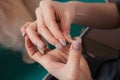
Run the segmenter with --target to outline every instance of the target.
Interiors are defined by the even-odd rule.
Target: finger
[[[49,43],[53,45],[57,48],[59,49],[63,47],[62,46],[59,42],[51,33],[47,28],[44,23],[43,16],[41,13],[41,12],[40,8],[38,8],[36,9],[37,21],[38,27],[38,31]]]
[[[73,41],[72,38],[70,34],[64,34],[65,39],[70,43],[74,42]]]
[[[45,47],[45,45],[43,41],[41,40],[40,36],[37,32],[37,23],[35,22],[33,23],[31,23],[26,29],[27,34],[31,41],[36,45],[37,45],[38,48],[41,49]]]
[[[55,12],[57,11],[53,11],[54,7],[53,9],[53,6],[52,6],[48,4],[48,5],[43,6],[45,7],[41,7],[44,20],[45,20],[45,24],[46,26],[50,31],[55,38],[64,46],[66,46],[66,41],[64,37],[62,32],[61,31],[59,27],[61,27],[57,25],[59,24],[56,22]],[[59,14],[56,14],[57,17]],[[47,14],[46,12],[47,9]],[[59,23],[60,23],[60,22],[59,21]]]
[[[60,28],[63,33],[64,36],[67,41],[71,43],[73,41],[71,35],[70,34],[70,30],[71,22],[69,18],[65,17],[64,16],[62,21],[61,19],[61,27]],[[67,14],[66,16],[68,16]]]
[[[25,46],[29,56],[36,61],[40,63],[40,60],[42,56],[42,53],[36,51],[36,48],[35,50],[34,45],[30,40],[26,34],[25,39]]]
[[[24,37],[26,33],[26,27],[30,25],[29,24],[32,22],[28,22],[24,24],[23,27],[21,27],[22,36]]]
[[[73,69],[78,68],[80,64],[81,54],[81,41],[79,37],[77,40],[72,43],[70,48],[68,60],[67,64],[73,68]]]
[[[67,15],[63,16],[63,19],[61,21],[61,27],[60,28],[63,33],[68,34],[70,33],[70,30],[71,22],[68,16],[69,15]]]

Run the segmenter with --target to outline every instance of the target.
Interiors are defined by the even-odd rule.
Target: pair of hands
[[[39,6],[36,10],[36,14],[37,20],[34,22],[29,22],[24,25],[21,30],[23,35],[24,37],[25,35],[25,43],[27,51],[30,57],[32,58],[39,63],[49,71],[47,72],[49,72],[56,77],[61,80],[90,80],[91,78],[90,72],[88,67],[87,63],[83,57],[81,53],[81,47],[80,49],[81,42],[78,38],[76,41],[71,40],[70,37],[69,32],[70,34],[70,24],[74,22],[79,24],[96,28],[107,29],[115,28],[118,25],[119,21],[119,14],[116,5],[113,3],[106,3],[108,4],[102,3],[88,3],[76,2],[72,1],[65,3],[61,3],[52,1],[44,0],[45,1],[41,1]],[[47,49],[47,50],[44,55],[39,51],[37,51],[34,47],[35,44],[39,49],[40,50],[44,51],[46,50],[46,46],[42,40],[42,39],[40,36],[44,37],[48,42],[56,47],[56,49],[52,50]],[[68,46],[66,46],[66,41],[68,41],[72,44]]]
[[[70,27],[71,23],[75,23],[83,25],[92,27],[94,28],[109,29],[113,28],[117,26],[119,22],[119,13],[118,13],[116,5],[113,3],[87,3],[72,1],[64,3],[57,2],[53,1],[46,0],[42,0],[39,5],[39,7],[35,10],[36,14],[37,20],[31,23],[26,23],[27,27],[22,27],[22,32],[23,36],[24,36],[26,32],[28,36],[32,42],[33,43],[38,46],[39,49],[41,49],[45,47],[45,45],[40,36],[44,37],[49,43],[53,45],[57,48],[59,49],[66,45],[66,41],[72,42],[72,40],[70,38]]]
[[[70,3],[62,3],[50,1],[43,1],[41,2],[40,3],[40,7],[37,8],[36,11],[37,20],[33,22],[29,22],[24,25],[21,29],[22,33],[25,38],[25,45],[28,53],[30,57],[39,63],[50,73],[56,77],[61,80],[91,80],[90,70],[86,61],[82,55],[81,52],[81,42],[80,38],[75,39],[77,40],[72,40],[70,37],[69,32],[70,34],[70,25],[74,19],[75,14],[74,7],[68,4]],[[44,43],[44,42],[40,36],[44,37],[48,42],[56,47],[56,49],[52,50],[48,49]],[[72,44],[69,45],[66,45],[66,41],[68,41]],[[36,50],[35,45],[37,46],[39,50]],[[41,54],[43,53],[41,51],[45,52],[45,54]]]
[[[27,35],[25,35],[25,43],[26,49],[30,57],[40,64],[51,74],[60,80],[91,80],[91,76],[89,68],[87,63],[83,56],[82,57],[81,50],[81,40],[79,38],[70,45],[66,46],[61,49],[57,49],[51,50],[47,48],[44,49],[45,53],[46,54],[42,54],[42,52],[41,51],[37,51],[34,46],[34,45],[31,41]]]
[[[114,28],[114,27],[118,26],[119,22],[119,13],[118,13],[116,5],[113,3],[87,3],[72,1],[64,3],[57,2],[53,1],[46,0],[42,0],[39,5],[39,7],[35,10],[36,14],[37,20],[31,23],[26,23],[27,27],[23,27],[22,30],[21,28],[23,36],[24,36],[26,32],[32,42],[33,43],[38,46],[39,49],[41,49],[45,47],[45,45],[40,36],[44,37],[49,43],[53,45],[57,48],[59,49],[66,45],[66,41],[72,42],[72,40],[70,38],[70,27],[71,23],[75,23],[83,25],[88,26],[95,28],[108,29]]]
[[[73,41],[69,38],[71,37],[70,34],[70,26],[74,18],[74,11],[70,11],[75,9],[72,8],[74,7],[68,4],[70,3],[62,3],[51,1],[46,1],[48,0],[44,1],[45,0],[41,1],[39,7],[35,10],[36,14],[37,20],[31,23],[31,22],[26,23],[25,26],[27,25],[27,27],[22,27],[22,32],[23,36],[24,36],[26,32],[32,42],[40,48],[38,49],[41,49],[45,47],[44,43],[40,37],[41,36],[45,38],[48,42],[54,46],[59,49],[63,47],[64,46],[66,46],[66,41],[72,42],[70,41]]]
[[[60,80],[91,80],[91,76],[89,68],[87,63],[83,56],[82,57],[81,50],[82,50],[81,47],[81,40],[80,38],[76,38],[76,40],[74,40],[71,42],[72,43],[66,46],[63,46],[63,48],[59,49],[50,50],[49,48],[45,46],[44,48],[37,50],[36,49],[35,44],[33,44],[33,43],[30,39],[28,35],[29,34],[25,34],[24,36],[25,40],[25,44],[26,48],[27,51],[29,56],[34,60],[40,64],[50,73]],[[23,27],[27,28],[27,26],[28,28],[30,23],[28,23],[23,26]],[[22,32],[25,31],[24,29]],[[44,52],[45,54],[41,53]]]

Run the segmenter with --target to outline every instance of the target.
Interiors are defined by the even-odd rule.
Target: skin
[[[87,3],[72,1],[64,3],[56,2],[54,1],[44,0],[40,2],[39,6],[36,10],[36,14],[37,20],[32,24],[37,27],[34,27],[34,29],[31,29],[32,26],[27,27],[26,31],[31,41],[36,45],[39,45],[41,49],[42,48],[45,46],[43,42],[39,39],[38,40],[39,36],[38,33],[43,37],[51,44],[55,46],[57,48],[61,48],[66,45],[65,42],[69,39],[70,41],[70,34],[69,36],[70,31],[70,27],[71,23],[82,24],[80,25],[88,26],[92,28],[105,29],[110,29],[115,28],[118,26],[119,22],[119,15],[115,4],[113,3]]]
[[[88,26],[92,28],[103,29],[110,29],[117,28],[119,25],[119,17],[120,19],[119,15],[116,5],[117,4],[111,3],[83,3],[85,4],[81,3],[81,6],[79,3],[75,3],[79,6],[74,6],[77,7],[75,11],[76,11],[75,17],[73,23],[82,24],[80,25]],[[73,4],[72,2],[71,4]]]
[[[82,55],[81,52],[81,43],[80,39],[75,40],[77,41],[71,42],[73,43],[69,46],[67,46],[61,49],[47,50],[46,54],[42,54],[39,50],[38,52],[34,47],[34,44],[32,43],[27,35],[25,35],[25,45],[29,55],[32,59],[36,61],[40,64],[50,73],[60,80],[91,80],[91,76],[90,73],[89,68],[86,61]]]
[[[71,23],[82,24],[80,25],[88,26],[92,28],[105,29],[110,29],[117,28],[117,27],[119,24],[119,13],[118,13],[116,5],[113,3],[87,3],[71,1],[69,2],[63,3],[52,1],[44,0],[42,1],[41,1],[39,6],[36,10],[36,15],[37,19],[35,22],[31,23],[27,26],[23,26],[21,29],[23,36],[25,36],[25,40],[26,48],[30,57],[45,67],[50,73],[56,77],[61,80],[91,80],[91,78],[90,71],[86,62],[84,58],[81,54],[81,49],[79,49],[77,48],[81,46],[77,46],[80,45],[80,40],[72,41],[69,35],[70,31],[70,27]],[[37,51],[34,49],[34,45],[38,45],[37,46],[39,49],[44,51],[46,48],[46,46],[40,37],[40,36],[44,37],[48,42],[57,47],[56,48],[57,49],[47,52],[47,54],[46,55],[42,55],[40,51],[35,52]],[[70,47],[63,44],[67,41],[68,41],[71,43]],[[73,45],[77,44],[76,48],[73,48]],[[66,48],[67,46],[67,50]],[[67,56],[66,54],[67,52]]]

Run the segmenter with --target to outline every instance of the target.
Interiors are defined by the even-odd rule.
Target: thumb
[[[67,64],[72,67],[75,68],[76,68],[80,66],[81,52],[81,39],[79,38],[77,38],[76,41],[73,42],[70,47],[69,53],[68,60]]]

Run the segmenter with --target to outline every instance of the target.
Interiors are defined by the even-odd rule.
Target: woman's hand
[[[27,26],[26,31],[31,41],[36,45],[42,46],[39,48],[43,48],[44,46],[42,42],[39,38],[39,34],[40,35],[46,39],[49,43],[53,45],[57,48],[61,48],[66,45],[66,40],[70,40],[71,39],[67,37],[70,37],[69,32],[70,34],[70,27],[71,23],[75,23],[80,24],[85,26],[89,26],[94,28],[109,29],[113,28],[118,25],[119,21],[119,16],[116,5],[113,3],[88,3],[72,1],[63,3],[59,2],[52,1],[46,0],[42,0],[39,5],[39,6],[36,10],[36,14],[37,20],[28,27]]]
[[[40,2],[39,6],[36,10],[36,14],[37,20],[33,23],[29,25],[30,26],[26,28],[26,31],[31,41],[36,45],[38,45],[42,47],[43,48],[44,46],[40,39],[37,38],[39,38],[38,35],[40,35],[46,39],[49,43],[58,48],[63,48],[61,47],[66,46],[66,40],[70,39],[70,27],[71,23],[73,20],[74,14],[74,10],[73,6],[69,5],[67,4],[69,3],[63,3],[52,1],[44,0]]]
[[[34,44],[32,44],[32,43],[26,34],[25,39],[25,43],[27,51],[30,57],[39,63],[50,73],[60,80],[91,80],[90,69],[89,71],[88,65],[86,61],[82,55],[81,52],[81,40],[79,38],[75,41],[69,46],[63,47],[62,49],[48,50],[48,47],[45,51],[44,49],[45,54],[43,54],[39,51],[38,51],[34,48]]]

